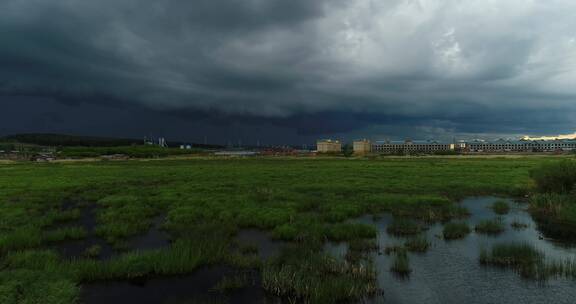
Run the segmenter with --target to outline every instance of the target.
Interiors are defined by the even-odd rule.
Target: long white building
[[[475,152],[542,152],[571,151],[576,150],[576,140],[549,140],[545,141],[541,140],[523,140],[513,141],[500,139],[496,141],[483,141],[477,140],[466,143],[466,151]]]
[[[553,152],[576,151],[576,139],[572,140],[561,139],[557,140],[508,140],[501,139],[494,141],[485,141],[481,140],[452,142],[454,143],[435,141],[415,141],[411,140],[401,141],[377,141],[372,144],[372,152],[377,153],[389,154],[400,153],[432,153],[453,151],[468,152],[484,152],[488,153],[503,152]]]

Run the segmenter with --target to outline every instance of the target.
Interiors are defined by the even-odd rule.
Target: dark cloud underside
[[[163,0],[111,0],[91,1],[69,0],[5,0],[0,3],[0,101],[6,107],[15,107],[15,103],[56,101],[64,104],[56,115],[62,117],[56,124],[66,129],[78,123],[67,119],[66,112],[89,116],[91,107],[98,107],[102,118],[113,112],[156,113],[169,120],[188,121],[199,129],[244,127],[247,131],[269,125],[268,130],[291,130],[291,138],[309,139],[320,135],[365,136],[428,136],[452,134],[534,134],[571,132],[575,127],[576,33],[576,19],[568,12],[575,11],[576,3],[568,0],[540,1],[406,0],[384,1],[356,0],[209,0],[187,1]],[[152,124],[134,120],[133,134],[138,134]],[[0,125],[0,131],[34,129],[34,125],[7,128],[5,119]],[[187,134],[172,129],[166,131],[181,137]],[[219,130],[218,136],[233,132]],[[35,128],[46,129],[46,125],[38,124]]]

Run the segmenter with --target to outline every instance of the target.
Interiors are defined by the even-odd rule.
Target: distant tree
[[[353,150],[353,146],[349,144],[345,144],[343,147],[343,148],[342,152],[345,157],[349,157],[353,155],[354,151]]]

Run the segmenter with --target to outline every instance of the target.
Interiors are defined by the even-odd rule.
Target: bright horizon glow
[[[552,136],[546,136],[536,137],[524,136],[523,139],[526,140],[545,140],[564,139],[576,139],[576,131],[575,133],[562,135]]]

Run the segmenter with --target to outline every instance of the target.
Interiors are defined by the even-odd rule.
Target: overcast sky
[[[141,137],[147,134],[194,141],[226,142],[305,143],[320,137],[390,139],[413,138],[489,137],[573,133],[576,126],[576,0],[178,0],[1,0],[0,8],[0,134],[23,132],[44,132]]]

